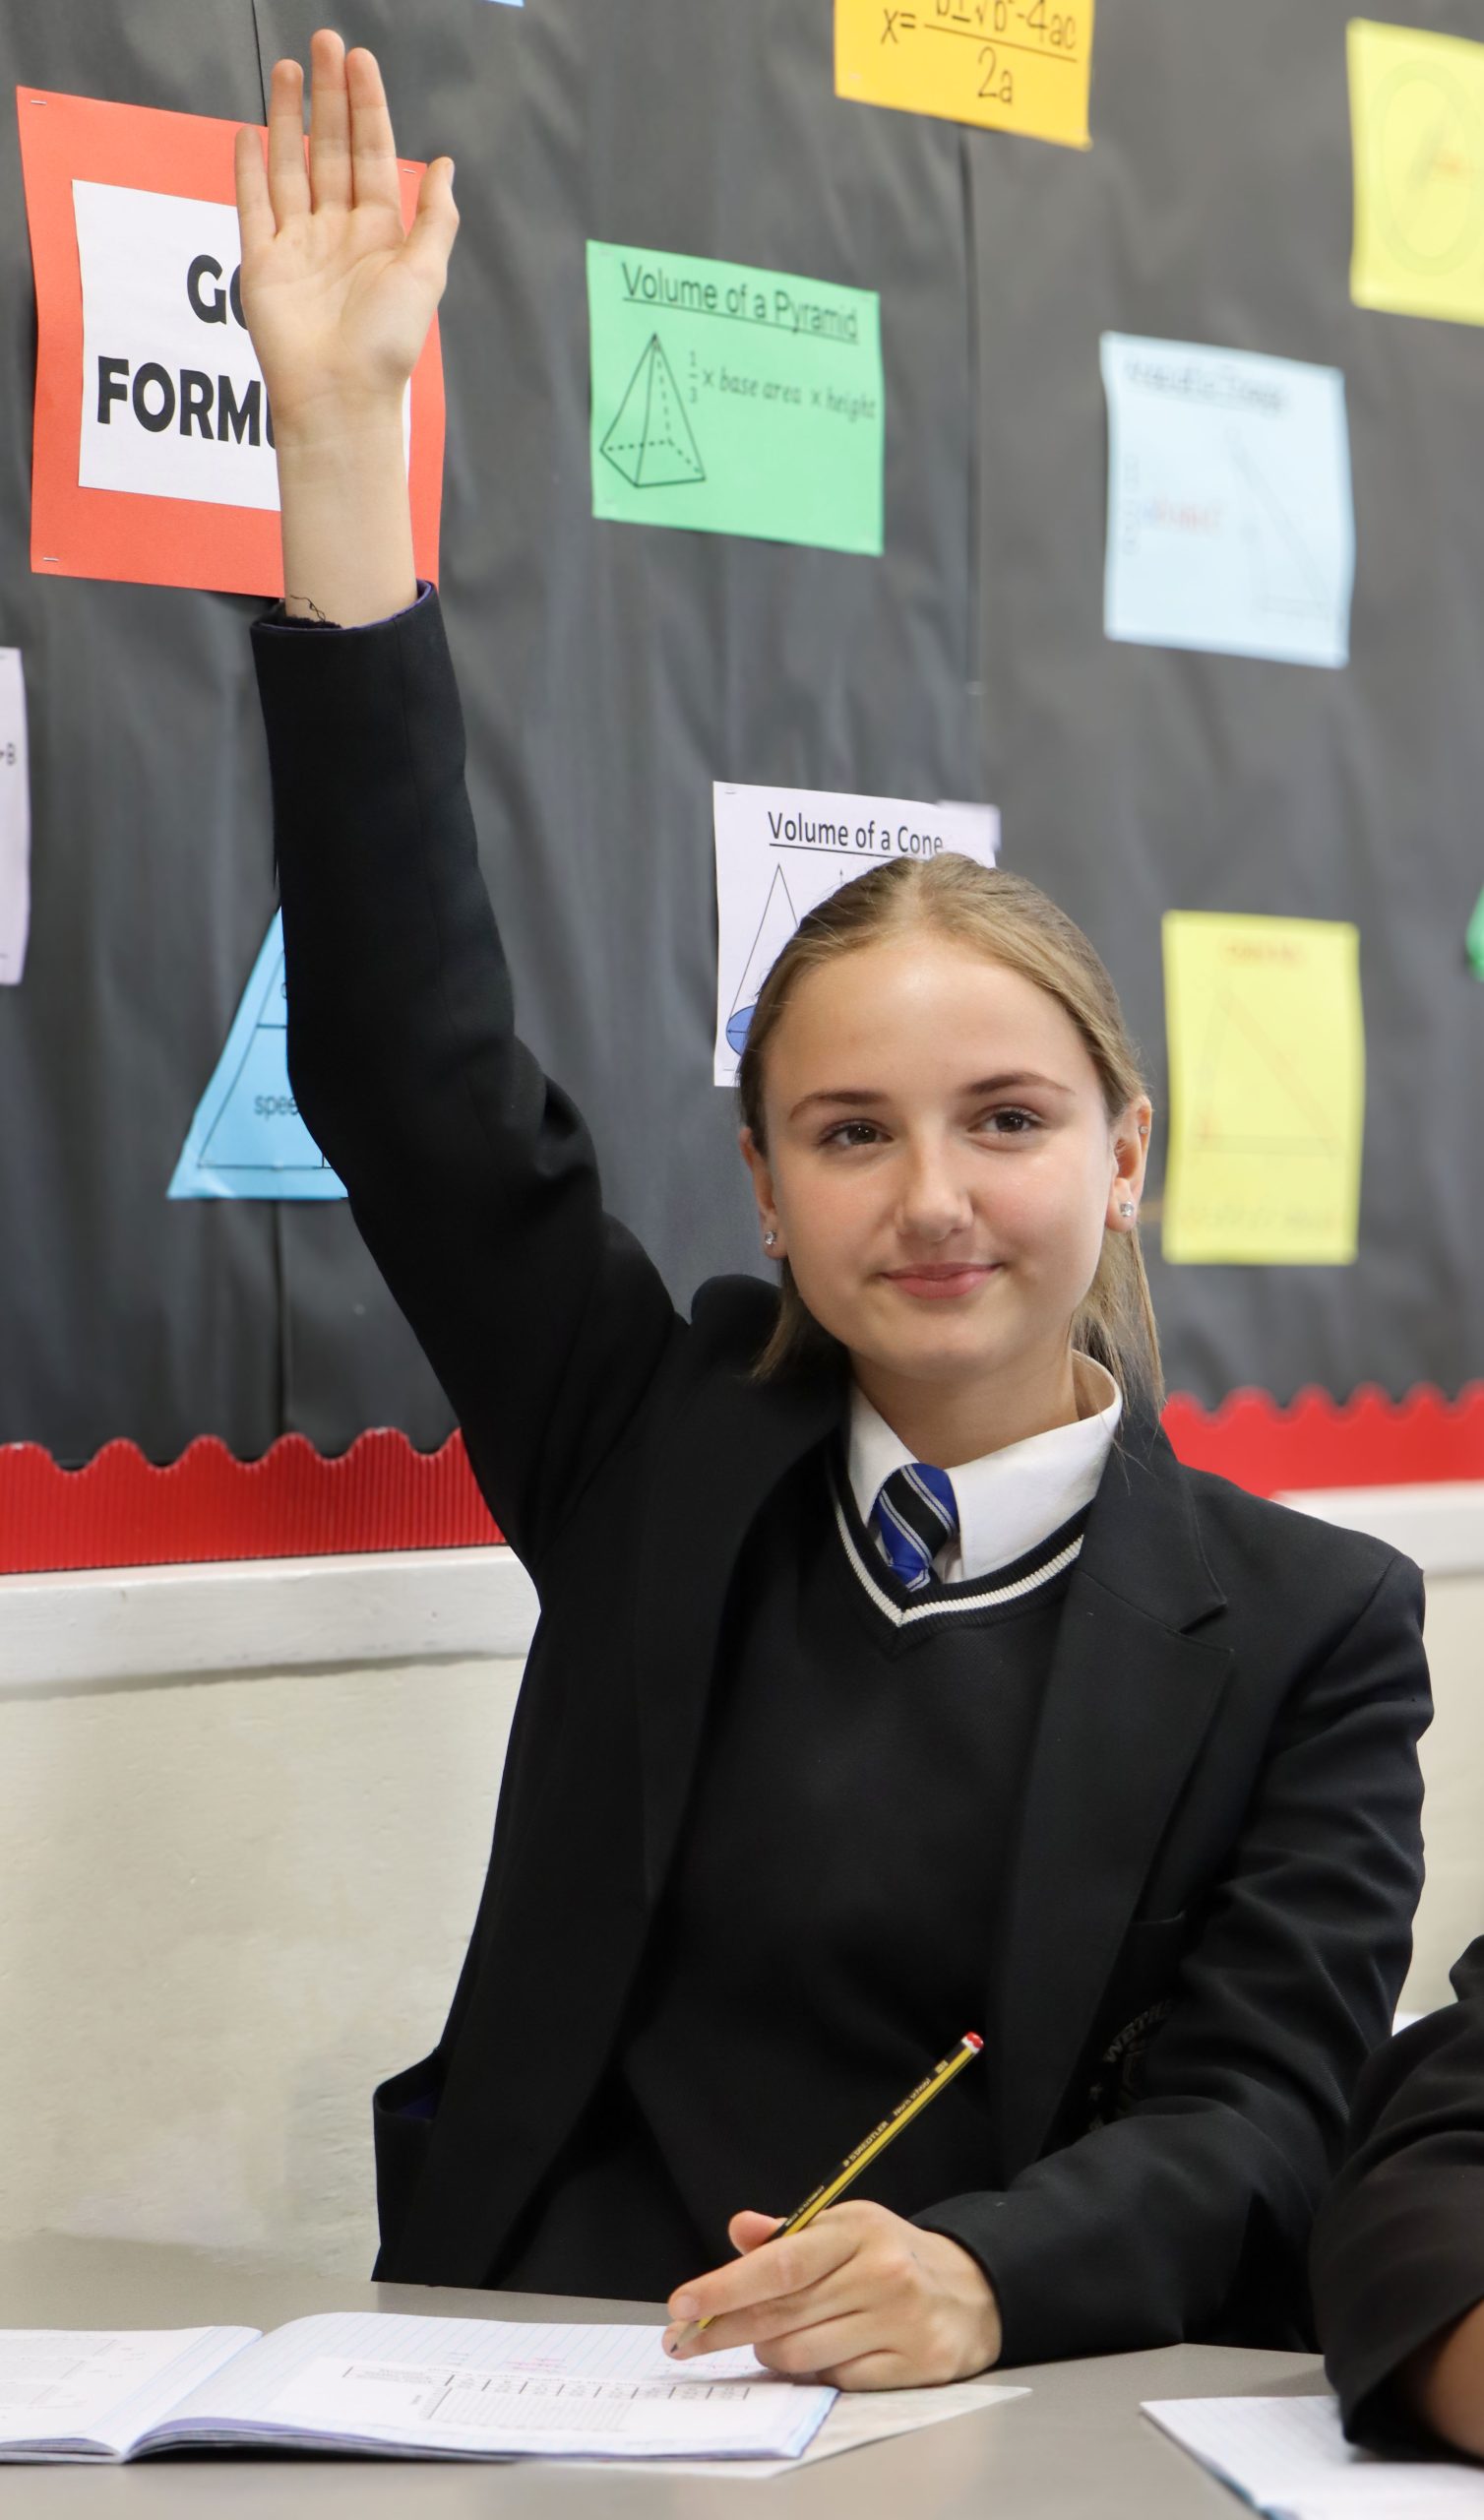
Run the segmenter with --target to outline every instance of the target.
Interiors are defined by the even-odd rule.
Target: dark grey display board
[[[1361,932],[1370,1075],[1360,1259],[1347,1269],[1153,1268],[1172,1383],[1211,1402],[1233,1386],[1459,1385],[1484,1357],[1484,1163],[1475,1126],[1484,992],[1464,966],[1462,931],[1484,873],[1477,799],[1484,768],[1484,515],[1472,494],[1484,417],[1484,334],[1358,311],[1349,303],[1350,140],[1339,0],[1101,0],[1088,155],[836,100],[829,0],[346,0],[334,22],[381,53],[404,155],[454,154],[464,221],[442,322],[448,408],[442,588],[469,724],[472,794],[530,1040],[591,1117],[613,1205],[652,1247],[677,1292],[758,1256],[730,1101],[710,1083],[714,982],[712,778],[1001,803],[1007,860],[1042,880],[1092,932],[1118,978],[1162,1099],[1161,912],[1214,908],[1356,920]],[[166,1201],[166,1186],[274,908],[266,773],[246,634],[259,605],[244,598],[31,576],[28,558],[34,307],[14,120],[0,134],[5,357],[0,382],[0,640],[26,656],[35,821],[31,953],[23,986],[0,990],[0,1441],[36,1440],[72,1464],[119,1434],[164,1461],[204,1431],[252,1456],[289,1428],[334,1451],[376,1423],[436,1443],[450,1415],[340,1206]],[[886,554],[878,559],[591,520],[585,243],[588,236],[767,266],[880,291],[886,377]],[[1359,541],[1351,664],[1339,672],[1110,644],[1101,631],[1107,443],[1097,347],[1104,330],[1168,336],[1337,364],[1347,379]],[[3,0],[0,64],[13,82],[231,118],[261,119],[264,69],[328,15],[322,0]],[[1484,37],[1484,8],[1389,13]]]

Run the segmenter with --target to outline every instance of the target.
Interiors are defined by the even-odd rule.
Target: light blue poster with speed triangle
[[[286,997],[280,914],[276,914],[254,967],[215,1072],[195,1113],[168,1191],[170,1199],[207,1198],[324,1200],[344,1198],[343,1186],[325,1161],[298,1112],[288,1079],[286,1052]]]

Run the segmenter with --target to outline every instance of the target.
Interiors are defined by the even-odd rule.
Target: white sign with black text
[[[717,1086],[732,1086],[762,981],[802,918],[840,885],[885,862],[929,859],[943,852],[957,852],[992,866],[1000,849],[1000,815],[994,806],[962,803],[926,804],[898,798],[715,783],[713,804],[718,918],[717,999],[713,1077]]]
[[[0,647],[0,984],[18,984],[23,976],[29,935],[31,829],[28,751],[23,666],[20,649]]]

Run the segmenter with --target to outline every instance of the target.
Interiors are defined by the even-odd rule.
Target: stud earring
[[[777,1242],[777,1236],[774,1230],[771,1229],[765,1232],[764,1239],[765,1247],[772,1250]]]
[[[1120,1206],[1120,1215],[1126,1220],[1134,1217],[1136,1213],[1135,1205],[1130,1202],[1123,1202]]]

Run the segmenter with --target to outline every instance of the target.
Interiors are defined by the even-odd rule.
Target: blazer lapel
[[[1158,1430],[1136,1426],[1108,1462],[1066,1601],[1029,1769],[1000,1948],[1007,1954],[998,2004],[1001,2119],[1007,2178],[1036,2158],[1079,2056],[1171,1812],[1215,1712],[1230,1664],[1230,1653],[1185,1632],[1223,1605],[1206,1565],[1184,1475]]]
[[[827,1368],[776,1385],[759,1387],[743,1370],[710,1375],[697,1387],[663,1449],[663,1484],[656,1483],[640,1544],[636,1580],[638,1711],[644,1808],[644,1858],[647,1895],[655,1900],[667,1873],[695,1771],[729,1587],[744,1541],[759,1510],[783,1475],[838,1422],[843,1404],[839,1372]]]

